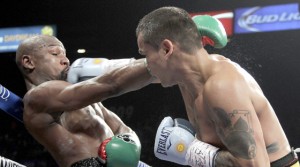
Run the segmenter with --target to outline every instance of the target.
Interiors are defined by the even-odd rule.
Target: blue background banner
[[[32,36],[41,34],[50,35],[56,36],[56,26],[54,25],[45,25],[41,26],[37,26],[23,27],[3,28],[0,29],[0,53],[3,52],[15,52],[20,42],[26,38]]]
[[[259,32],[276,31],[285,30],[300,29],[300,16],[298,8],[298,3],[290,3],[292,4],[287,4],[267,6],[259,6],[247,8],[240,8],[235,10],[235,24],[234,29],[235,33],[250,33]]]

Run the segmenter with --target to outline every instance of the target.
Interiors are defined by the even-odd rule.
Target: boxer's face
[[[62,42],[56,41],[51,41],[41,48],[38,52],[36,58],[37,56],[36,67],[35,65],[38,74],[41,77],[48,80],[66,80],[67,74],[69,67],[69,61],[66,55],[65,49],[61,43]]]
[[[151,74],[159,79],[163,87],[167,87],[173,85],[170,81],[170,77],[171,75],[167,72],[171,71],[166,67],[168,66],[167,62],[164,57],[165,53],[162,49],[157,50],[157,49],[146,43],[144,43],[142,38],[140,34],[138,37],[138,41],[139,53],[144,56],[146,57],[147,61],[148,67],[150,70]]]

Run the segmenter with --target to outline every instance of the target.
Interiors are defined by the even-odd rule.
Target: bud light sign
[[[250,33],[257,32],[278,31],[283,30],[300,29],[300,16],[297,3],[290,4],[277,5],[261,7],[260,6],[249,8],[242,8],[235,10],[235,25],[234,27],[235,33]]]

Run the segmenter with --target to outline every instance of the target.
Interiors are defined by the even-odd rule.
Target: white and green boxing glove
[[[216,48],[222,48],[226,46],[228,41],[227,39],[227,35],[225,29],[223,25],[218,19],[208,15],[195,15],[197,16],[193,16],[192,18],[197,27],[199,32],[202,37],[202,42],[204,46],[208,44]]]
[[[98,154],[100,159],[102,163],[106,164],[106,167],[134,167],[138,166],[141,152],[141,144],[139,140],[139,139],[135,133],[123,133],[125,134],[120,134],[107,139],[102,142],[98,150]]]

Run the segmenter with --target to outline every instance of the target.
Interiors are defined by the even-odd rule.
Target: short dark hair
[[[195,49],[202,48],[201,40],[201,36],[198,31],[196,26],[188,12],[180,8],[176,7],[161,7],[151,12],[143,17],[140,21],[136,29],[136,36],[142,35],[143,39],[145,43],[149,44],[156,49],[158,49],[160,42],[165,39],[168,39],[178,44],[181,50],[191,54]]]

